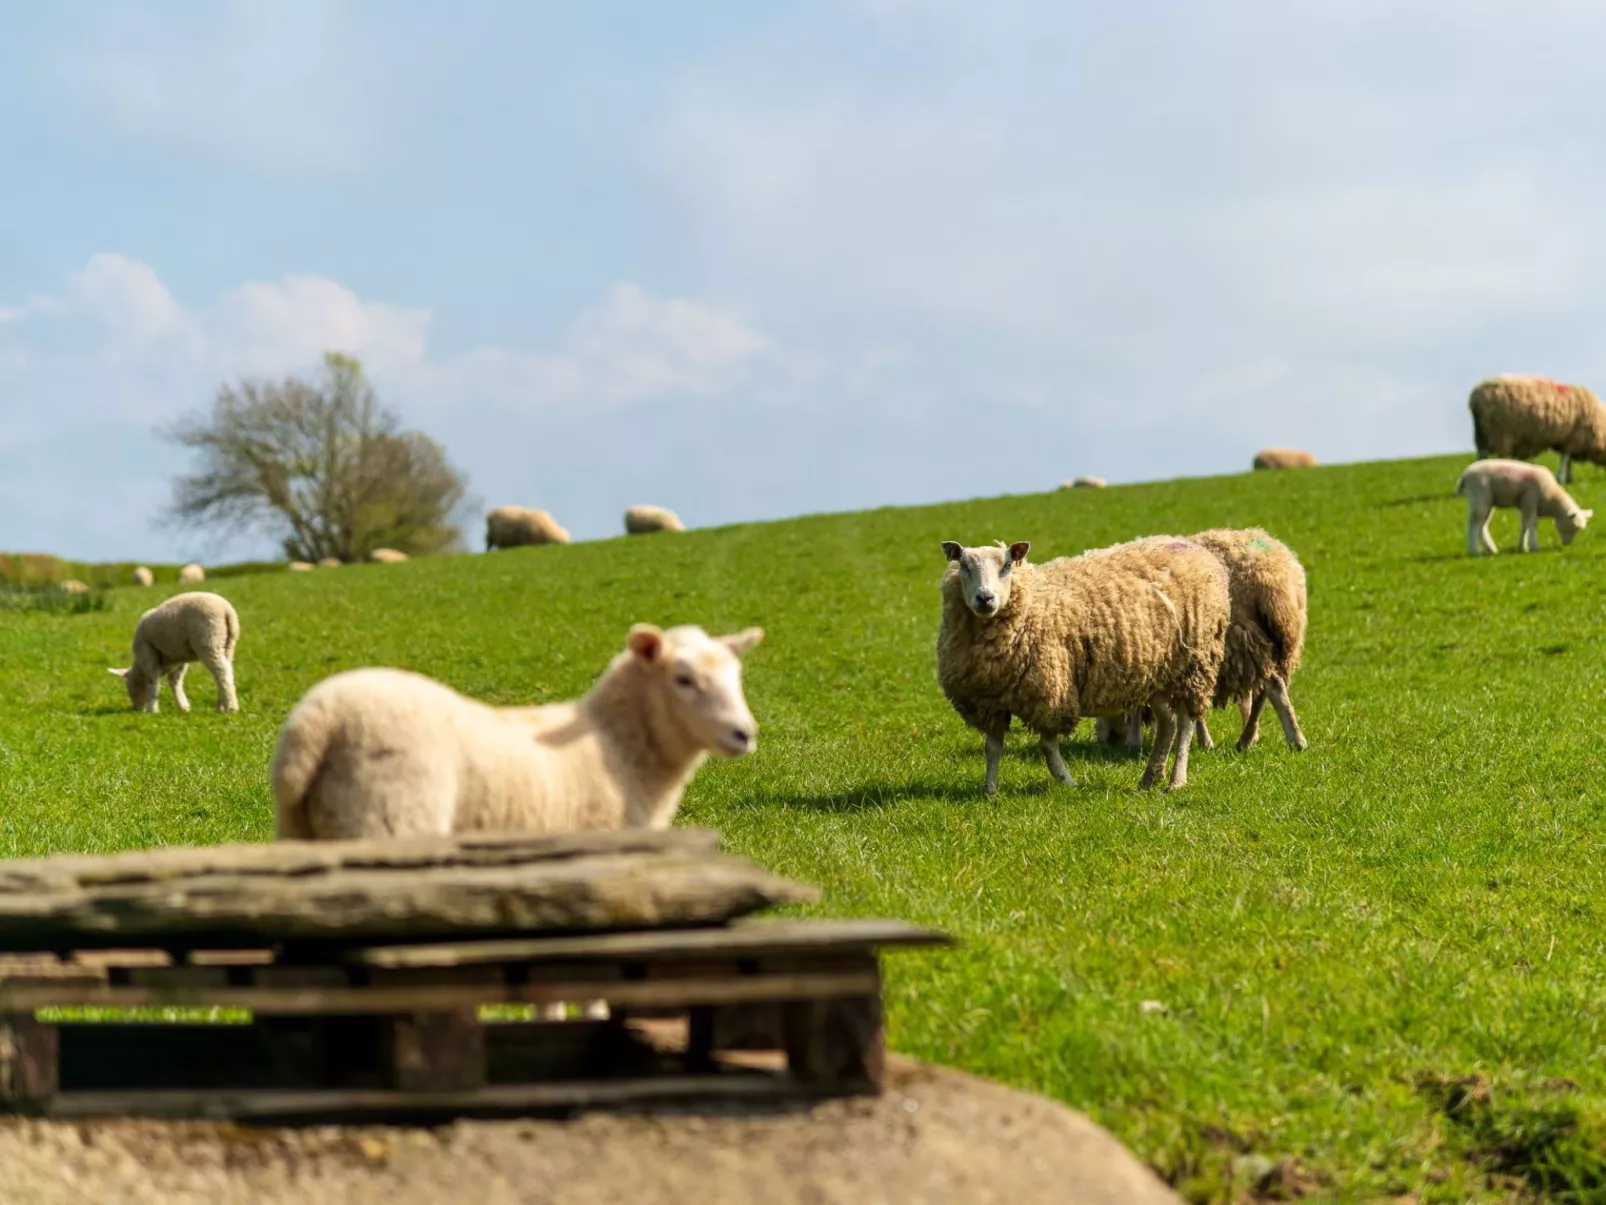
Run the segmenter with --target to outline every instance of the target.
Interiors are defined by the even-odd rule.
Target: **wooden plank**
[[[270,1015],[367,1014],[440,1011],[486,1004],[538,1004],[599,998],[618,1005],[678,1006],[861,995],[880,990],[875,970],[856,969],[834,973],[794,974],[757,974],[730,978],[603,982],[592,981],[332,987],[177,986],[163,987],[72,981],[47,984],[0,981],[0,1012],[27,1012],[46,1007],[171,1008],[239,1008]]]
[[[519,963],[549,960],[673,960],[710,956],[774,955],[850,949],[867,950],[888,946],[945,946],[955,944],[950,935],[897,921],[876,919],[800,920],[748,920],[717,927],[671,930],[649,930],[526,939],[487,940],[478,942],[425,943],[352,949],[344,956],[354,964],[377,967],[444,967],[478,963]]]
[[[683,1100],[778,1100],[818,1094],[813,1088],[787,1077],[729,1072],[704,1076],[661,1076],[607,1080],[491,1085],[471,1090],[428,1092],[377,1089],[313,1090],[114,1092],[74,1092],[58,1094],[37,1111],[54,1118],[137,1116],[174,1119],[201,1118],[265,1121],[337,1117],[342,1121],[410,1116],[445,1117],[524,1113],[545,1110],[612,1106]]]
[[[37,1021],[31,1013],[0,1015],[0,1106],[23,1107],[47,1101],[57,1093],[59,1079],[59,1036],[54,1026]]]

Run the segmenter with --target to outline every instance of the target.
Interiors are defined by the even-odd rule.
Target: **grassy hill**
[[[749,698],[763,728],[756,756],[706,769],[691,786],[683,819],[720,828],[735,848],[825,888],[824,912],[898,916],[958,932],[960,952],[889,958],[890,1037],[898,1049],[1042,1091],[1090,1111],[1197,1200],[1230,1200],[1258,1179],[1269,1193],[1302,1186],[1325,1199],[1506,1200],[1518,1187],[1573,1201],[1606,1199],[1606,992],[1601,710],[1606,671],[1606,533],[1588,532],[1562,552],[1547,520],[1539,554],[1466,558],[1463,503],[1450,493],[1465,456],[1026,496],[298,575],[242,576],[217,585],[241,612],[240,716],[217,717],[204,671],[192,670],[194,714],[134,715],[104,666],[125,664],[134,618],[169,588],[112,591],[106,611],[0,614],[0,855],[267,838],[272,830],[266,768],[279,722],[305,688],[338,669],[374,663],[418,668],[486,700],[513,704],[581,693],[637,620],[700,623],[716,633],[759,622],[769,637],[749,658]],[[1137,791],[1138,761],[1091,745],[1090,724],[1066,750],[1079,789],[1054,785],[1028,737],[1012,734],[997,802],[983,802],[981,741],[948,710],[933,680],[942,540],[1031,539],[1035,560],[1152,532],[1262,523],[1299,550],[1309,570],[1313,626],[1293,696],[1312,748],[1293,755],[1268,712],[1260,748],[1236,755],[1237,712],[1214,715],[1219,750],[1194,755],[1189,788],[1173,796]],[[1606,499],[1596,470],[1574,489],[1584,506]],[[1495,538],[1514,549],[1516,516],[1502,511]]]

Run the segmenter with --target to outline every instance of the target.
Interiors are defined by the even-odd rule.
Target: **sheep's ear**
[[[1592,517],[1594,513],[1592,509],[1584,509],[1579,512],[1581,521],[1587,522]]]
[[[963,552],[962,545],[954,541],[942,541],[942,548],[946,557],[949,562],[954,562],[961,559]]]
[[[1017,564],[1025,561],[1030,547],[1030,543],[1023,541],[1012,544],[1009,549],[1009,557],[1011,562]]]
[[[765,634],[763,628],[754,626],[737,633],[720,637],[721,642],[733,653],[739,657],[744,655],[760,642]]]
[[[648,664],[656,662],[662,650],[663,638],[661,630],[653,624],[637,624],[631,628],[627,642],[627,649],[641,661]]]
[[[120,678],[126,678],[130,672],[130,668],[108,668],[109,673]]]

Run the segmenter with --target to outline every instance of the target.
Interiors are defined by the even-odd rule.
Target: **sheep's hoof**
[[[1146,772],[1140,779],[1139,785],[1140,789],[1152,789],[1156,784],[1158,777],[1159,776],[1151,772]]]
[[[1256,744],[1258,739],[1258,734],[1256,735],[1247,735],[1240,738],[1236,745],[1236,749],[1240,752],[1246,752]]]
[[[1308,747],[1308,740],[1301,734],[1297,741],[1290,743],[1293,750],[1297,752],[1304,752]]]

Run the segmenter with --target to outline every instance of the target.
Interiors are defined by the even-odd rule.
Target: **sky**
[[[1605,74],[1606,6],[1578,0],[1093,1],[1078,0],[743,0],[415,3],[404,0],[143,0],[142,4],[0,2],[0,547],[93,559],[222,559],[272,552],[271,540],[177,529],[161,515],[187,456],[157,432],[206,408],[223,383],[314,372],[325,349],[359,356],[385,402],[444,444],[482,503],[546,507],[581,540],[619,533],[626,505],[666,504],[693,526],[1043,490],[1084,472],[1118,482],[1244,470],[1258,447],[1293,444],[1334,462],[1470,449],[1466,394],[1481,377],[1514,370],[1606,385]]]

